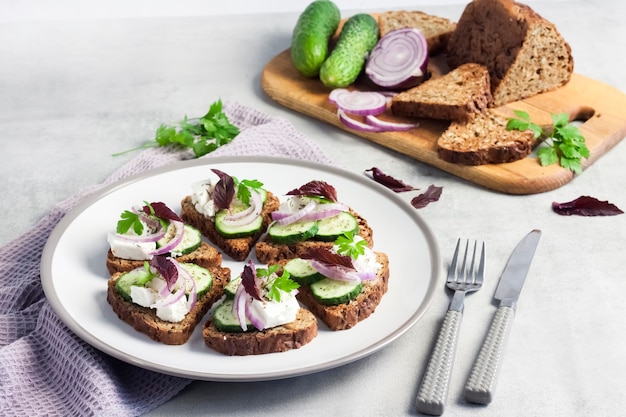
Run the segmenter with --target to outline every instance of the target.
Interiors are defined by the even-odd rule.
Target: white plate
[[[349,363],[377,351],[402,335],[423,315],[434,297],[434,289],[440,270],[440,255],[433,233],[414,208],[397,195],[363,175],[358,175],[329,166],[294,160],[268,157],[233,157],[188,161],[153,170],[133,177],[103,191],[83,202],[64,217],[51,234],[42,255],[41,276],[45,293],[58,315],[73,332],[97,349],[134,365],[164,373],[196,379],[219,381],[253,381],[283,378],[317,372]],[[279,196],[311,180],[324,180],[336,187],[340,201],[352,207],[368,221],[374,232],[375,249],[388,253],[390,261],[389,289],[374,314],[350,330],[332,332],[321,323],[318,336],[304,347],[287,352],[256,356],[232,357],[220,355],[203,344],[200,325],[186,344],[179,346],[168,346],[153,341],[118,319],[106,301],[106,284],[109,276],[105,266],[105,259],[108,248],[106,234],[114,228],[121,212],[143,201],[163,201],[176,211],[180,209],[180,200],[190,192],[192,182],[212,176],[209,168],[216,168],[240,179],[259,179],[270,190]],[[241,271],[243,264],[225,257],[224,262],[235,274]]]

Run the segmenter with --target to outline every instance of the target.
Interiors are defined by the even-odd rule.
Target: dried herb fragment
[[[442,187],[435,186],[431,184],[425,192],[415,197],[411,201],[411,205],[417,209],[425,207],[432,202],[438,201],[441,195],[442,191]]]
[[[372,173],[372,179],[388,188],[397,193],[411,191],[418,189],[410,185],[406,184],[400,180],[386,174],[378,168],[373,167],[364,171]]]
[[[587,196],[582,196],[569,202],[562,203],[552,202],[552,208],[554,212],[561,215],[598,216],[609,216],[621,214],[624,212],[613,204],[606,201],[601,201],[593,197]]]

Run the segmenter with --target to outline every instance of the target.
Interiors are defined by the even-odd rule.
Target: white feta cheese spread
[[[189,311],[186,297],[183,296],[175,302],[164,306],[157,302],[150,307],[157,309],[156,310],[156,314],[160,319],[171,322],[179,322],[183,320],[185,316]]]
[[[163,278],[155,277],[150,281],[146,287],[138,286],[130,286],[130,292],[131,298],[133,303],[156,310],[156,316],[165,321],[174,322],[181,322],[189,311],[188,305],[186,296],[180,297],[176,302],[163,306],[161,292],[167,284]]]
[[[119,258],[133,260],[148,260],[152,258],[151,252],[156,249],[156,242],[139,242],[133,241],[120,237],[113,233],[109,233],[107,239],[113,255]]]
[[[364,247],[364,253],[356,258],[352,260],[353,265],[357,272],[364,273],[376,273],[383,267],[377,260],[376,253],[372,249],[368,247]],[[355,236],[354,241],[355,243],[359,241],[364,240],[361,236]],[[332,250],[336,253],[338,252],[339,248],[335,245]]]
[[[254,299],[250,304],[249,308],[254,311],[255,315],[262,319],[265,324],[265,328],[269,328],[274,327],[291,322],[295,320],[300,307],[295,295],[296,291],[288,293],[281,291],[281,301],[261,301]]]
[[[206,217],[210,218],[214,217],[217,210],[216,209],[213,198],[213,191],[215,186],[210,179],[203,180],[193,183],[191,187],[192,189],[191,199],[195,209]]]

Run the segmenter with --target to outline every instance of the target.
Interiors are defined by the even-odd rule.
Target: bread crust
[[[537,141],[530,130],[523,131],[506,129],[507,118],[496,114],[491,110],[477,116],[469,122],[465,123],[453,122],[438,140],[438,154],[440,158],[448,162],[466,165],[477,165],[510,162],[521,159],[529,155]]]
[[[448,40],[456,27],[456,23],[448,19],[437,16],[427,14],[420,11],[387,11],[379,15],[379,29],[381,37],[393,30],[404,28],[415,28],[420,30],[426,39],[428,47],[429,55],[435,55],[446,50]]]
[[[178,262],[189,263],[193,263],[205,268],[214,267],[219,267],[222,263],[222,254],[206,242],[202,242],[199,248],[192,252],[175,258]],[[106,265],[107,269],[111,275],[120,272],[127,272],[137,268],[143,266],[145,260],[131,260],[115,257],[110,248],[107,254]]]
[[[211,289],[200,298],[192,309],[181,322],[173,323],[162,320],[156,316],[155,310],[126,301],[115,288],[115,283],[122,273],[116,273],[108,280],[107,289],[107,300],[118,317],[138,331],[158,342],[169,345],[181,345],[187,342],[192,333],[211,307],[224,293],[224,287],[230,279],[230,268],[212,266],[207,269],[212,273],[213,281]]]
[[[209,319],[204,325],[202,334],[206,345],[220,353],[231,356],[257,355],[270,353],[283,352],[304,346],[316,337],[318,333],[317,318],[309,311],[300,307],[295,321],[261,331],[256,331],[241,333],[235,333],[223,332],[217,329],[213,320]]]
[[[255,244],[255,253],[258,261],[262,263],[267,264],[285,259],[290,259],[299,257],[313,248],[332,248],[335,242],[329,242],[310,240],[298,242],[289,245],[273,243],[267,236]],[[350,213],[357,219],[359,234],[368,244],[369,248],[373,247],[373,231],[365,219],[352,209],[350,209]]]
[[[264,205],[262,213],[263,219],[263,227],[258,233],[252,236],[241,238],[226,238],[218,233],[214,220],[206,217],[195,209],[190,196],[186,196],[181,203],[181,217],[186,223],[198,228],[203,236],[204,236],[234,260],[239,261],[245,260],[253,249],[256,242],[266,229],[271,222],[271,212],[278,210],[280,203],[279,199],[268,190],[266,201]]]
[[[432,78],[409,90],[400,93],[393,97],[391,107],[392,113],[402,116],[428,118],[456,121],[466,121],[470,119],[476,114],[485,111],[489,106],[492,100],[489,73],[484,65],[472,63],[466,63],[437,78]]]
[[[474,0],[467,5],[458,22],[456,29],[450,38],[447,48],[447,60],[450,67],[454,68],[464,63],[473,62],[484,65],[489,69],[494,107],[515,101],[557,88],[568,82],[573,72],[573,59],[570,46],[562,37],[554,25],[536,13],[528,6],[509,0]]]

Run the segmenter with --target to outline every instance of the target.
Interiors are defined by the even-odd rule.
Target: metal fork
[[[475,240],[471,254],[471,260],[468,264],[470,253],[470,241],[466,241],[462,264],[457,267],[461,242],[460,238],[457,243],[453,258],[448,270],[447,287],[455,292],[451,301],[425,372],[416,400],[417,411],[431,415],[442,415],[449,389],[449,385],[456,348],[457,341],[464,307],[464,298],[466,293],[479,290],[483,283],[485,268],[485,242],[481,244],[480,257],[477,261],[477,251],[480,243]]]

